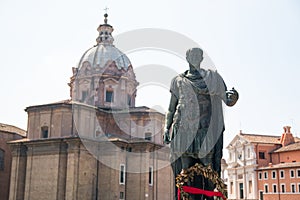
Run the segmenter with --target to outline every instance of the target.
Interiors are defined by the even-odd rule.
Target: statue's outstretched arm
[[[166,144],[170,143],[171,139],[170,136],[170,129],[172,125],[173,121],[174,113],[175,113],[178,102],[178,101],[177,97],[173,94],[171,92],[171,97],[169,106],[168,111],[166,115],[165,126],[165,130],[163,136],[164,143]]]

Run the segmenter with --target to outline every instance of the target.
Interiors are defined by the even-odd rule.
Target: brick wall
[[[12,159],[11,150],[7,142],[17,139],[21,139],[23,137],[16,135],[18,134],[5,132],[0,131],[0,151],[2,151],[4,158],[3,169],[0,169],[0,200],[4,200],[8,199],[9,193],[10,180],[11,168]]]

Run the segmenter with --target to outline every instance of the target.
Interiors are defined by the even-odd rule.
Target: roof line
[[[257,136],[270,137],[282,137],[280,136],[270,135],[256,134],[250,134],[244,133],[240,133],[240,135],[244,135]]]

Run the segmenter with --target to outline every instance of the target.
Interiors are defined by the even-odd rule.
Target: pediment
[[[231,141],[227,147],[227,148],[231,149],[229,148],[235,147],[239,147],[243,145],[248,143],[248,141],[243,138],[239,135],[236,135],[232,141]]]
[[[79,84],[86,84],[84,85],[89,84],[90,84],[90,81],[86,79],[83,79],[79,81]]]
[[[130,65],[127,71],[124,75],[126,77],[130,78],[131,79],[135,79],[135,74],[131,66],[132,65]]]
[[[239,163],[235,162],[231,164],[232,169],[233,168],[237,168],[242,167]]]
[[[103,79],[103,83],[104,81],[106,84],[115,83],[113,84],[117,84],[120,82],[118,81],[113,78],[110,77],[108,78]]]
[[[83,61],[81,68],[79,70],[79,75],[90,75],[91,74],[91,70],[92,70],[90,62],[86,61],[84,63]]]

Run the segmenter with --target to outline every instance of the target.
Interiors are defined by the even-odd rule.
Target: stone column
[[[98,91],[98,100],[99,106],[104,106],[104,91],[105,93],[104,88],[104,84],[103,80],[99,80],[99,87],[97,93]]]
[[[63,143],[60,144],[59,154],[59,158],[58,175],[57,192],[57,199],[63,199],[65,198],[66,188],[66,184],[67,166],[67,144],[63,142]]]
[[[237,199],[239,192],[238,191],[237,176],[237,171],[238,170],[234,169],[233,180],[233,188],[232,199]]]
[[[30,200],[30,196],[31,182],[32,170],[33,154],[33,148],[31,145],[29,148],[28,146],[27,155],[27,164],[25,169],[26,173],[25,187],[24,198],[22,199],[26,200]]]
[[[257,178],[255,168],[254,168],[252,173],[252,177],[253,191],[252,189],[253,193],[253,199],[258,199],[258,191],[257,182]]]
[[[66,190],[65,199],[68,200],[77,200],[78,186],[79,163],[80,153],[80,141],[78,140],[70,140],[72,141],[67,141],[68,147],[67,163]]]

